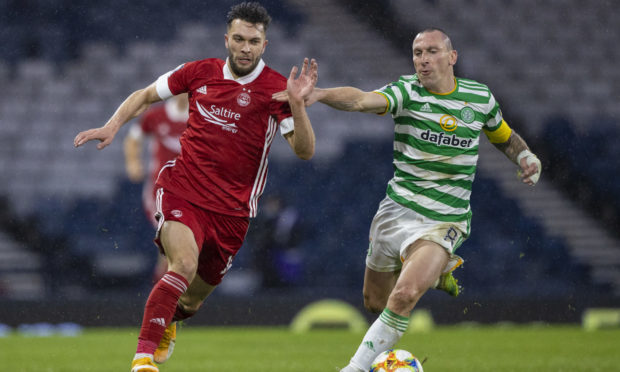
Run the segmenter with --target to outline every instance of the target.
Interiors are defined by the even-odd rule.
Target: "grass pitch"
[[[564,371],[620,371],[620,329],[587,332],[576,326],[515,326],[511,327],[485,326],[480,327],[440,326],[427,333],[407,333],[396,347],[411,351],[421,360],[428,358],[424,366],[426,372],[470,372],[539,371],[543,372]],[[361,340],[362,335],[342,330],[318,330],[303,334],[294,334],[285,328],[238,328],[234,327],[208,328],[186,326],[179,330],[175,352],[172,358],[159,368],[161,372],[211,371],[320,372],[336,372],[345,365]],[[0,338],[0,371],[17,372],[128,371],[136,344],[137,329],[117,329],[93,328],[76,337],[26,337],[15,334]]]

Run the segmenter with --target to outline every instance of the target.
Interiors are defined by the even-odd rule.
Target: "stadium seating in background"
[[[385,195],[386,184],[392,175],[392,141],[354,141],[347,143],[343,155],[329,162],[271,161],[265,197],[271,194],[279,195],[300,211],[300,219],[308,232],[300,245],[303,257],[302,278],[296,285],[307,288],[339,288],[360,287],[363,276],[365,254],[368,244],[368,229],[379,202]],[[474,212],[472,234],[460,250],[467,263],[457,273],[466,287],[465,296],[483,297],[487,296],[538,297],[568,296],[590,288],[587,271],[571,259],[563,242],[546,235],[537,221],[523,216],[516,202],[504,196],[494,182],[479,176],[474,184],[472,207]],[[113,199],[80,199],[64,204],[52,200],[40,202],[40,215],[37,223],[43,233],[65,242],[67,246],[60,258],[65,262],[80,262],[71,279],[80,274],[79,283],[72,283],[73,287],[103,291],[137,291],[149,285],[150,271],[155,259],[155,248],[152,243],[152,229],[145,217],[140,204],[140,186],[124,181],[118,183]],[[244,258],[252,249],[252,236],[248,240],[233,268],[238,269],[238,265],[253,265]]]
[[[471,237],[463,244],[460,254],[467,260],[461,271],[456,273],[466,287],[465,292],[470,295],[483,296],[530,298],[559,297],[582,293],[585,288],[591,287],[588,273],[585,267],[576,262],[568,253],[567,246],[559,239],[548,236],[537,221],[523,215],[515,201],[504,196],[494,182],[478,175],[475,182],[471,200],[473,213]]]
[[[347,142],[345,153],[338,159],[326,164],[303,163],[283,164],[272,161],[266,194],[273,192],[284,196],[301,211],[305,223],[311,225],[311,240],[305,244],[307,282],[303,285],[316,285],[324,287],[345,286],[358,287],[363,276],[365,252],[368,244],[368,229],[379,202],[385,195],[386,184],[393,172],[391,163],[392,149],[390,141],[372,142]],[[477,176],[472,196],[473,219],[472,235],[459,252],[467,259],[464,268],[457,273],[466,287],[465,296],[558,297],[581,293],[587,288],[591,288],[589,274],[585,267],[575,262],[563,241],[548,236],[537,221],[524,216],[515,201],[504,196],[494,181]]]
[[[230,7],[239,2],[235,0],[225,0],[205,2],[198,0],[188,0],[176,2],[137,0],[129,2],[120,0],[110,0],[104,3],[94,2],[81,3],[69,0],[57,0],[52,2],[45,0],[35,0],[26,2],[0,2],[0,23],[3,29],[0,33],[0,59],[14,63],[24,59],[39,58],[55,62],[63,62],[75,58],[85,43],[104,40],[122,48],[137,39],[148,39],[163,42],[171,40],[175,35],[177,26],[192,21],[222,25]],[[290,7],[285,0],[266,0],[261,1],[276,21],[294,33],[303,18],[303,14]]]
[[[561,188],[567,196],[576,201],[593,215],[599,218],[602,224],[608,228],[611,233],[618,235],[617,227],[620,223],[620,184],[616,178],[620,164],[620,146],[616,143],[620,137],[620,123],[610,118],[601,118],[594,121],[584,129],[579,131],[574,123],[564,117],[557,117],[549,118],[544,126],[538,148],[544,158],[549,159],[545,170],[554,184]]]
[[[138,1],[129,3],[116,0],[87,6],[66,0],[51,2],[39,0],[24,2],[0,2],[0,20],[3,25],[0,46],[0,81],[13,87],[0,95],[0,170],[11,175],[0,182],[0,191],[19,207],[17,214],[37,212],[33,225],[54,243],[33,246],[43,252],[53,293],[72,293],[75,297],[88,294],[88,289],[133,290],[147,286],[155,254],[150,226],[142,214],[139,187],[123,181],[122,154],[118,140],[101,153],[92,146],[75,150],[70,140],[80,130],[102,123],[130,91],[193,55],[204,56],[209,41],[220,42],[224,14],[236,0],[213,2],[190,1],[175,3]],[[313,108],[313,121],[332,131],[317,134],[318,146],[333,142],[335,157],[309,162],[292,162],[272,155],[266,194],[279,194],[300,211],[310,233],[303,245],[304,256],[302,287],[361,287],[369,225],[393,171],[391,140],[370,141],[378,135],[366,134],[365,139],[347,143],[341,153],[341,138],[350,138],[371,127],[380,118],[360,117],[355,132],[334,124],[340,116],[330,109]],[[522,215],[516,202],[504,197],[492,180],[478,177],[472,197],[474,215],[472,235],[461,250],[468,263],[457,273],[466,287],[465,296],[565,296],[579,291],[590,292],[588,272],[569,258],[564,242],[545,235],[538,222]],[[472,2],[456,16],[447,2],[427,1],[415,5],[433,11],[399,12],[408,18],[433,17],[442,23],[441,14],[459,24],[468,32],[453,35],[463,50],[459,64],[466,75],[488,79],[504,105],[532,114],[532,127],[542,110],[565,107],[590,113],[591,105],[567,105],[576,86],[569,84],[582,70],[575,61],[550,72],[548,63],[539,70],[528,69],[525,76],[539,86],[543,74],[552,73],[553,89],[544,87],[544,100],[526,94],[535,90],[523,84],[526,51],[509,45],[513,27],[491,27],[499,33],[481,31],[470,24],[484,25],[474,13],[486,14],[486,20],[504,22],[507,8],[509,13],[519,2],[505,2],[506,9],[491,0],[485,12],[478,12],[484,2]],[[613,146],[620,134],[616,123],[592,122],[593,129],[580,133],[566,120],[545,125],[540,146],[532,146],[543,152],[545,172],[574,199],[583,200],[606,221],[617,228],[620,205],[619,183],[615,182],[620,146]],[[315,30],[305,33],[301,43],[288,40],[282,35],[294,34],[304,19],[282,0],[263,1],[274,17],[274,40],[266,52],[285,57],[275,62],[287,69],[310,49],[320,54],[322,86],[331,86],[328,76],[366,85],[371,73],[385,72],[393,78],[407,71],[350,67],[327,45],[329,35]],[[537,36],[537,27],[524,27],[514,34],[539,51],[546,50],[527,41]],[[366,67],[362,58],[345,48],[351,62]],[[139,61],[149,62],[138,74],[133,66]],[[23,24],[37,24],[27,33],[23,32]],[[565,52],[556,49],[547,56],[555,58]],[[410,50],[403,50],[403,61],[410,61]],[[376,60],[376,48],[365,50]],[[399,5],[413,6],[407,1],[393,1]],[[20,78],[10,79],[10,72],[15,70]],[[201,27],[202,23],[216,25],[214,29]],[[145,15],[138,23],[135,14]],[[26,97],[37,104],[28,106]],[[157,44],[141,35],[150,35]],[[515,66],[502,65],[515,60]],[[367,43],[367,37],[356,41]]]
[[[62,240],[68,246],[62,252],[53,253],[54,259],[64,262],[79,262],[79,280],[73,276],[71,281],[63,281],[63,287],[56,290],[86,295],[92,289],[97,289],[99,293],[106,290],[129,293],[147,288],[150,284],[151,274],[158,250],[152,242],[153,230],[145,215],[141,205],[141,186],[123,180],[118,185],[112,199],[80,198],[61,202],[57,199],[41,200],[37,222],[38,230],[45,234]],[[64,272],[55,272],[56,277],[63,277]]]

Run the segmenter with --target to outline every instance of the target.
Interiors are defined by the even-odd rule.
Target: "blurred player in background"
[[[310,105],[317,100],[339,110],[384,114],[390,113],[395,121],[394,164],[395,172],[387,187],[387,195],[380,205],[371,225],[363,292],[365,306],[372,312],[382,313],[367,332],[354,356],[342,372],[366,372],[377,355],[395,345],[408,327],[410,313],[424,293],[431,287],[439,287],[454,295],[458,294],[458,288],[450,272],[463,261],[454,253],[470,233],[471,210],[469,201],[477,163],[480,135],[483,131],[491,142],[520,168],[522,182],[533,186],[538,180],[541,170],[540,162],[524,141],[504,120],[498,104],[486,85],[467,79],[455,78],[453,68],[458,58],[448,36],[441,30],[433,28],[420,32],[413,41],[413,62],[416,74],[406,76],[373,92],[364,92],[354,87],[342,87],[329,89],[315,89],[306,104]],[[273,97],[285,100],[286,93],[282,92]]]
[[[267,171],[267,158],[272,141],[279,130],[299,158],[308,160],[314,155],[315,137],[303,103],[315,86],[318,77],[316,61],[305,59],[299,76],[297,66],[292,69],[288,79],[266,66],[261,58],[267,45],[266,32],[271,18],[261,4],[245,2],[232,7],[227,17],[227,31],[224,42],[229,55],[226,60],[212,58],[186,63],[161,76],[152,84],[131,94],[103,127],[91,129],[78,134],[73,142],[76,147],[93,140],[101,141],[96,148],[101,149],[109,145],[122,125],[145,110],[153,103],[183,93],[189,94],[189,114],[188,127],[181,138],[181,155],[163,167],[156,182],[158,226],[156,241],[167,257],[169,270],[155,285],[146,303],[136,352],[131,367],[132,372],[159,371],[155,363],[164,363],[172,352],[176,335],[176,322],[192,316],[222,280],[244,240],[251,217],[256,217],[258,200],[265,186]],[[284,89],[288,92],[288,104],[274,100],[271,95]]]
[[[132,124],[124,142],[124,150],[126,170],[129,180],[135,183],[143,182],[142,203],[147,217],[156,230],[158,225],[155,215],[156,211],[155,200],[156,196],[154,187],[159,171],[167,162],[175,159],[181,152],[180,137],[187,127],[188,111],[188,96],[185,92],[168,100],[163,104],[154,106],[141,115],[139,121]],[[167,271],[167,263],[164,255],[158,254],[158,259],[153,272],[153,279],[156,283]],[[143,164],[143,144],[147,139],[149,148],[148,155],[148,177],[145,177],[145,172]]]

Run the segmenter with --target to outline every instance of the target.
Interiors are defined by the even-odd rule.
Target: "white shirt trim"
[[[293,131],[294,131],[294,121],[292,116],[282,120],[280,123],[280,131],[282,136],[283,136]]]
[[[227,58],[225,63],[223,67],[223,75],[225,79],[229,80],[233,80],[242,85],[248,84],[254,81],[262,72],[265,66],[265,62],[261,59],[256,67],[252,72],[247,75],[235,79],[232,73],[229,68],[229,58]]]
[[[172,92],[171,92],[168,84],[168,80],[169,76],[173,73],[173,71],[169,71],[158,78],[156,82],[156,87],[157,93],[160,99],[164,100],[173,96]]]

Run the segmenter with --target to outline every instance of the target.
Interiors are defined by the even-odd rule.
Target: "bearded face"
[[[252,72],[256,67],[260,61],[265,49],[267,42],[265,35],[263,24],[254,24],[239,19],[235,19],[228,28],[228,32],[225,38],[229,56],[228,60],[230,70],[236,78],[244,76]]]

